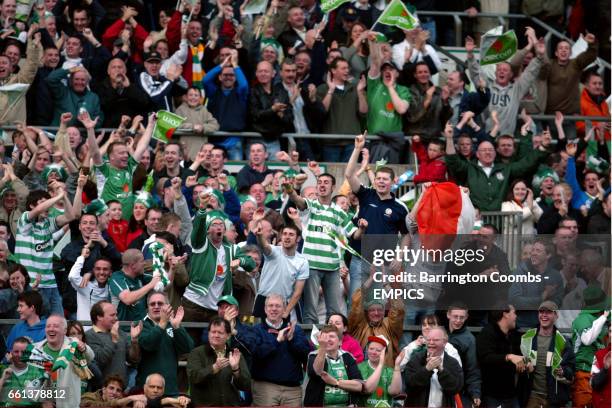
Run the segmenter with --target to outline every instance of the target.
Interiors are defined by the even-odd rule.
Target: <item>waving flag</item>
[[[485,33],[482,38],[480,52],[481,57],[480,62],[481,66],[500,63],[505,61],[512,57],[517,52],[517,38],[514,30],[510,30],[502,34],[503,27],[499,26]]]
[[[349,0],[322,0],[321,3],[321,9],[324,13],[328,13],[334,10],[344,3],[349,2]]]
[[[167,143],[172,137],[177,128],[181,126],[186,119],[173,113],[163,110],[157,111],[157,119],[153,135],[153,138],[160,141],[160,142]]]
[[[412,14],[408,10],[401,0],[392,0],[375,23],[379,23],[390,26],[394,26],[404,30],[411,30],[415,28],[419,25],[418,19]]]

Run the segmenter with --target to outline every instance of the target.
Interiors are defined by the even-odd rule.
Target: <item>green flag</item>
[[[0,112],[0,121],[3,121],[10,112],[12,112],[12,108],[14,107],[23,100],[30,85],[21,83],[14,83],[0,86],[0,93],[6,95],[8,100],[8,105],[4,112]]]
[[[184,122],[186,118],[181,117],[171,112],[162,110],[157,112],[157,119],[155,127],[153,134],[153,138],[162,142],[166,143],[172,138],[173,134],[178,127]]]
[[[248,0],[247,4],[244,8],[244,14],[247,15],[252,15],[261,14],[265,13],[266,10],[268,5],[268,0]]]
[[[481,57],[480,62],[481,66],[500,63],[505,61],[512,57],[517,52],[517,38],[514,30],[510,30],[502,34],[502,25],[485,33],[481,39],[481,46],[480,53]]]
[[[341,5],[347,2],[349,2],[349,0],[322,0],[321,3],[321,9],[324,13],[328,13],[339,7]]]
[[[418,19],[408,11],[407,7],[399,0],[392,0],[375,23],[379,23],[390,26],[394,26],[404,30],[411,30],[415,28],[419,25]]]

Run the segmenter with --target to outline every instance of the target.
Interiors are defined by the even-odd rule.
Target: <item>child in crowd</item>
[[[426,148],[421,141],[420,136],[416,135],[412,137],[412,148],[418,159],[418,174],[415,175],[414,180],[415,183],[436,182],[446,181],[446,165],[444,161],[445,149],[444,143],[439,140],[433,140],[428,143]]]
[[[122,219],[122,211],[121,202],[113,200],[107,203],[110,211],[110,220],[108,226],[108,233],[115,245],[118,251],[122,253],[127,249],[128,245],[127,241],[128,223],[127,221]]]

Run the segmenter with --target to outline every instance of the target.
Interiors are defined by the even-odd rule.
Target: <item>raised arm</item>
[[[94,129],[97,124],[98,118],[92,120],[88,112],[86,111],[79,114],[78,119],[82,122],[86,129],[87,133],[87,141],[89,145],[89,152],[95,166],[99,166],[103,164],[102,155],[95,137],[95,133]]]
[[[380,75],[380,69],[382,62],[382,53],[380,44],[373,40],[372,36],[368,41],[370,52],[370,59],[371,57],[370,67],[368,73],[368,77],[374,79],[378,78]],[[374,34],[371,35],[374,36]]]
[[[263,235],[263,231],[262,227],[260,223],[258,223],[257,228],[258,229],[254,232],[257,238],[257,245],[261,248],[264,255],[269,256],[272,254],[272,248],[270,244],[267,240]]]
[[[356,193],[360,189],[361,183],[357,175],[358,165],[357,161],[360,153],[365,145],[365,135],[358,135],[355,139],[355,146],[345,170],[345,177],[348,181],[351,188],[352,192]]]
[[[152,137],[155,125],[157,118],[155,112],[149,116],[148,123],[144,133],[140,139],[137,145],[133,154],[133,158],[139,163],[142,156],[148,147]]]

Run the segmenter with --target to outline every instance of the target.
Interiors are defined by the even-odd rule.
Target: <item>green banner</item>
[[[481,66],[500,63],[505,61],[512,57],[517,52],[517,38],[514,30],[510,30],[502,34],[497,35],[492,33],[496,31],[500,32],[501,26],[486,33],[481,40],[481,48],[480,53],[481,57],[480,64]]]
[[[157,119],[153,134],[153,138],[161,142],[166,143],[172,138],[173,134],[178,127],[184,122],[186,118],[181,117],[171,112],[162,110],[157,112]]]
[[[261,14],[265,13],[266,10],[268,5],[268,0],[248,0],[247,4],[244,8],[244,14],[247,15],[252,15]]]
[[[408,11],[407,7],[399,0],[392,0],[383,12],[377,21],[379,23],[390,26],[394,26],[404,30],[411,30],[415,28],[419,25],[418,19]]]
[[[334,10],[344,3],[349,2],[349,0],[322,0],[321,3],[321,9],[324,13],[328,13]]]

